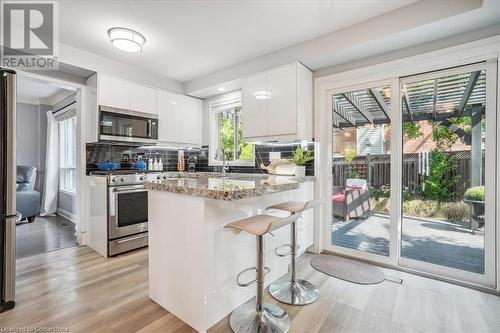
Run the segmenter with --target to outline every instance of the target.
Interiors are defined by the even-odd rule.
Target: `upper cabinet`
[[[159,123],[159,141],[167,143],[184,144],[200,146],[202,143],[202,100],[183,95],[165,91],[158,91],[158,99],[157,99]]]
[[[250,76],[243,80],[243,98],[242,102],[243,136],[247,139],[267,141],[272,140],[312,140],[313,94],[313,85],[312,72],[298,62],[288,65],[279,67],[266,72]]]
[[[157,90],[153,88],[147,87],[141,85],[130,83],[130,110],[156,114],[157,112]]]
[[[116,108],[143,112],[155,114],[157,113],[156,100],[156,89],[149,87],[133,83],[123,80],[100,74],[98,74],[98,79],[97,88],[98,104],[101,105]]]
[[[161,90],[98,73],[87,79],[87,106],[89,111],[86,115],[86,143],[99,142],[99,106],[104,106],[114,108],[158,115],[158,143],[162,143],[178,145],[201,146],[202,142],[202,100],[184,95]]]
[[[123,109],[129,109],[130,103],[130,85],[128,82],[116,79],[103,75],[99,75],[98,80],[98,87],[97,85],[98,93],[98,104]]]

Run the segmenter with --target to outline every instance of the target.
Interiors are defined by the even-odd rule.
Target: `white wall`
[[[47,124],[46,111],[50,109],[50,106],[44,105],[39,105],[17,102],[17,122],[16,126],[17,152],[17,165],[24,165],[35,166],[38,171],[37,181],[35,187],[39,192],[43,187],[45,168],[46,134],[46,128]]]

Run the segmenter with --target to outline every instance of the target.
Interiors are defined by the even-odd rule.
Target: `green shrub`
[[[390,198],[388,197],[382,197],[380,198],[370,198],[370,209],[372,213],[387,214],[389,214],[390,206]]]
[[[406,215],[418,217],[430,217],[436,215],[437,211],[439,207],[437,202],[432,200],[412,200],[408,201],[403,201],[403,213]]]
[[[478,186],[476,187],[468,188],[464,194],[464,199],[476,201],[484,201],[485,195],[485,193],[484,186]]]
[[[451,221],[461,221],[459,222],[465,221],[469,218],[470,210],[469,205],[468,205],[462,202],[451,202],[443,205],[442,210],[446,218],[447,219]]]
[[[454,188],[461,176],[449,176],[456,168],[456,161],[457,159],[455,155],[439,151],[433,151],[430,156],[429,163],[430,175],[426,177],[424,195],[426,198],[440,202],[445,202],[450,200],[454,194]]]

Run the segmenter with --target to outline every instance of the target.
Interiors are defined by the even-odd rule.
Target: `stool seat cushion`
[[[283,220],[283,218],[264,214],[260,215],[257,215],[236,221],[226,225],[225,227],[237,234],[243,231],[257,236],[265,234],[274,229],[272,227],[273,223]]]
[[[290,212],[295,213],[299,213],[303,212],[307,202],[295,201],[288,201],[286,202],[285,202],[268,207],[267,209],[276,209]]]

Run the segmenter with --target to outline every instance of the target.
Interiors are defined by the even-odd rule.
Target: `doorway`
[[[497,122],[496,107],[496,62],[484,62],[476,64],[386,80],[327,91],[327,109],[331,118],[331,148],[328,152],[331,186],[327,187],[327,195],[331,200],[325,209],[327,218],[324,242],[326,250],[375,262],[398,266],[442,277],[490,287],[495,287],[495,176]]]
[[[17,106],[16,133],[17,177],[16,192],[17,210],[23,219],[16,225],[16,258],[19,259],[59,249],[77,245],[76,238],[76,115],[77,106],[76,90],[53,82],[20,74],[17,80]]]

